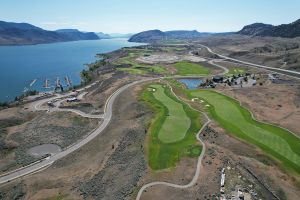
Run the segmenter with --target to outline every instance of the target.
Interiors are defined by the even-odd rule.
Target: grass
[[[300,172],[300,139],[287,130],[268,124],[259,122],[253,119],[250,112],[244,107],[240,106],[239,102],[229,97],[213,91],[207,90],[200,90],[196,91],[192,91],[191,96],[202,98],[206,104],[209,104],[208,110],[214,119],[230,133],[241,139],[251,143],[259,147],[264,151],[281,161],[284,167],[289,170],[293,170],[299,174]]]
[[[167,71],[164,67],[160,66],[135,66],[137,67],[122,68],[118,68],[119,71],[123,71],[128,73],[133,74],[141,75],[146,74],[150,72],[160,74],[165,74]]]
[[[148,153],[148,161],[151,168],[155,170],[159,170],[174,167],[181,157],[192,157],[199,156],[203,147],[197,144],[196,135],[201,128],[200,117],[200,113],[192,109],[186,104],[178,100],[172,93],[168,87],[163,87],[162,85],[154,84],[148,86],[143,92],[141,96],[143,101],[144,101],[152,108],[155,113],[154,119],[152,120],[148,129],[149,138],[148,145],[149,150]],[[165,101],[161,101],[161,96],[169,101],[174,101],[173,105],[183,109],[186,116],[190,119],[190,124],[184,135],[182,139],[178,141],[169,143],[162,142],[158,135],[164,134],[161,131],[164,124],[166,120],[168,113],[168,107],[163,103],[167,103]],[[153,91],[148,88],[160,88],[160,92],[164,91],[164,94],[156,95],[155,98]],[[179,124],[173,123],[173,129]]]
[[[144,54],[142,53],[149,52],[145,50],[142,52],[137,53],[135,52],[130,52],[128,55],[128,56],[118,59],[114,64],[127,64],[131,65],[131,67],[123,68],[118,68],[119,71],[123,71],[132,74],[141,75],[146,74],[151,72],[153,73],[162,74],[166,74],[167,72],[167,70],[162,66],[150,65],[146,64],[142,64],[138,63],[135,59],[142,55]]]
[[[141,75],[146,73],[146,71],[141,69],[135,68],[118,68],[119,72],[120,71],[126,72],[132,74]]]
[[[193,63],[186,61],[181,61],[174,64],[174,66],[177,71],[177,75],[183,75],[181,76],[190,75],[206,75],[210,74],[210,70],[207,68],[199,64]]]
[[[179,141],[183,139],[189,127],[191,122],[183,108],[183,105],[166,95],[165,90],[161,85],[151,85],[153,86],[151,87],[155,89],[155,92],[153,92],[154,97],[164,105],[166,109],[166,116],[162,125],[158,133],[158,137],[162,142],[166,143],[170,143]]]
[[[235,75],[242,74],[246,71],[244,69],[238,68],[230,68],[228,73],[226,74],[229,75]]]

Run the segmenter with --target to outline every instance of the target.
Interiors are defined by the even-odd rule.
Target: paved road
[[[96,137],[103,132],[103,131],[109,124],[111,120],[112,114],[112,110],[113,104],[116,98],[124,91],[130,87],[137,84],[144,82],[159,79],[157,78],[149,78],[137,81],[136,81],[123,86],[117,90],[107,99],[104,110],[103,119],[103,120],[100,126],[92,132],[85,138],[81,141],[69,147],[63,151],[40,161],[32,164],[26,167],[18,169],[1,176],[0,179],[0,184],[5,183],[20,177],[42,170],[46,168],[59,159],[60,159],[75,151],[92,140]],[[34,106],[38,108],[39,104],[42,104],[42,101],[38,101],[40,102]]]
[[[289,70],[277,68],[265,66],[266,65],[260,65],[244,61],[243,61],[236,59],[225,56],[214,52],[207,46],[203,45],[200,45],[205,48],[209,51],[209,52],[214,54],[224,59],[230,60],[233,61],[240,63],[245,64],[252,67],[261,68],[268,70],[273,71],[277,73],[282,74],[298,79],[300,79],[300,72]]]

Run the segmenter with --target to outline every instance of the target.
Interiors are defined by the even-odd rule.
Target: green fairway
[[[174,64],[174,66],[177,71],[177,75],[187,76],[190,75],[206,75],[210,74],[210,70],[207,68],[199,64],[193,63],[186,61],[181,61]]]
[[[259,122],[253,119],[249,111],[241,106],[236,100],[216,92],[207,90],[200,90],[191,92],[191,95],[195,97],[201,98],[210,105],[207,109],[209,110],[213,118],[217,120],[227,131],[244,140],[256,145],[282,162],[285,167],[289,169],[294,169],[298,173],[300,173],[300,139],[287,130],[271,125]]]
[[[156,90],[153,94],[155,98],[159,101],[166,107],[167,111],[167,116],[166,116],[163,124],[162,125],[160,131],[159,129],[158,137],[162,142],[166,143],[170,143],[179,141],[184,138],[187,131],[190,126],[190,120],[187,115],[183,108],[183,105],[172,99],[165,94],[164,88],[160,85],[152,85],[152,87]]]
[[[169,87],[158,84],[151,84],[142,92],[142,98],[155,112],[155,116],[150,125],[148,132],[149,136],[148,147],[148,154],[149,164],[152,169],[157,170],[174,167],[182,156],[196,157],[200,155],[201,151],[201,146],[197,144],[196,135],[201,128],[200,115],[197,111],[193,110],[187,105],[176,98],[172,93]]]

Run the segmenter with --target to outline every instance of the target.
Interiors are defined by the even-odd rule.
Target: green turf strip
[[[174,64],[174,66],[177,71],[177,75],[183,75],[181,76],[187,75],[185,76],[192,75],[206,75],[210,74],[210,70],[207,68],[199,64],[186,61],[181,61]]]
[[[202,148],[197,142],[196,135],[201,127],[200,118],[200,114],[196,111],[192,109],[186,104],[178,100],[172,93],[169,87],[156,84],[152,84],[142,92],[142,99],[152,108],[155,113],[154,118],[151,123],[148,130],[149,140],[147,145],[149,149],[148,152],[148,158],[150,167],[155,170],[159,170],[174,167],[181,157],[196,157],[200,155]],[[190,122],[188,129],[179,134],[177,140],[180,136],[181,139],[170,143],[162,142],[162,140],[159,136],[167,118],[169,118],[169,109],[172,110],[175,108],[169,108],[163,103],[169,104],[169,100],[171,102],[171,106],[177,106],[180,111],[180,113],[186,116]],[[183,126],[179,123],[169,121],[170,123],[171,129],[176,131],[178,125]],[[171,141],[169,137],[167,137],[167,141]],[[161,102],[157,99],[161,99],[161,97],[163,97]],[[172,111],[178,115],[177,111]],[[179,119],[171,118],[177,121]],[[170,133],[175,131],[169,132]]]
[[[271,125],[259,122],[253,119],[250,112],[246,109],[239,105],[237,101],[231,98],[216,92],[207,90],[200,90],[191,92],[192,96],[197,97],[203,98],[207,103],[211,105],[210,107],[207,107],[214,118],[229,132],[237,136],[258,146],[278,159],[281,160],[284,165],[289,168],[293,168],[296,172],[300,173],[300,139],[288,131],[284,129]]]
[[[190,126],[191,122],[183,108],[182,104],[175,101],[169,97],[165,94],[164,89],[161,85],[153,85],[151,86],[155,89],[154,96],[154,97],[164,105],[167,109],[167,115],[163,124],[159,132],[158,137],[161,141],[165,143],[169,143],[176,142],[182,140],[185,136],[186,133]]]

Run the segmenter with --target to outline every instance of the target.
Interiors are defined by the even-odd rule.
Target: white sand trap
[[[58,153],[62,151],[61,147],[57,146],[59,145],[53,144],[44,144],[30,148],[27,152],[29,154],[33,156],[34,157],[38,158],[43,156],[49,154],[53,155]]]
[[[205,101],[201,100],[200,99],[200,103],[203,103]]]
[[[211,106],[207,104],[205,106],[207,107]]]
[[[192,102],[195,102],[193,101],[198,100],[198,98],[192,98]]]

